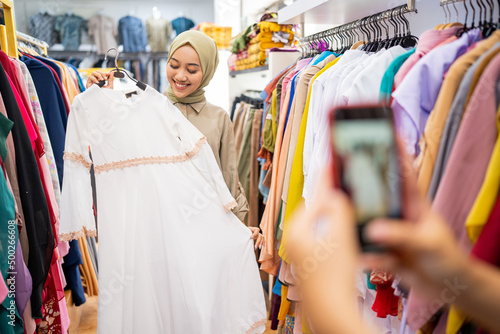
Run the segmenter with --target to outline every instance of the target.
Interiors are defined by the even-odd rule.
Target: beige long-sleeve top
[[[212,149],[216,160],[222,172],[225,181],[232,195],[236,199],[237,205],[232,211],[238,218],[243,221],[248,211],[248,204],[243,190],[239,181],[237,165],[237,156],[232,122],[227,112],[223,109],[204,100],[198,103],[186,104],[178,102],[172,102],[183,114],[207,139],[208,143]]]

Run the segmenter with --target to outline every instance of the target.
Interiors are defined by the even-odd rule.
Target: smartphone
[[[369,243],[364,236],[364,230],[369,222],[378,217],[401,218],[402,214],[402,192],[400,170],[393,118],[391,108],[383,106],[359,106],[355,107],[344,107],[333,110],[330,120],[334,178],[336,185],[344,190],[351,199],[354,206],[357,225],[357,231],[361,247],[364,252],[380,252],[384,250],[381,246]]]

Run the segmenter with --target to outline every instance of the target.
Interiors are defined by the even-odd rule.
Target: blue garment
[[[272,290],[273,293],[281,297],[281,289],[282,285],[278,278],[277,280],[276,278],[275,284]],[[278,277],[281,270],[281,261],[280,263],[280,267],[278,273]]]
[[[267,174],[268,170],[261,169],[261,172],[259,182],[259,190],[263,197],[264,202],[267,202],[269,196],[270,190],[270,189],[266,187],[263,183],[264,180]],[[265,164],[265,159],[264,162]]]
[[[39,13],[32,15],[29,19],[29,29],[30,35],[42,41],[46,42],[50,45],[52,45],[58,41],[56,41],[57,33],[54,28],[56,17],[47,13]]]
[[[65,139],[65,132],[67,121],[67,115],[62,95],[52,72],[45,64],[35,59],[30,58],[22,55],[21,59],[26,65],[31,75],[36,88],[45,120],[49,137],[53,151],[60,183],[62,187],[63,173],[63,158]]]
[[[86,21],[82,17],[71,14],[72,15],[65,15],[57,16],[54,25],[54,30],[58,32],[60,36],[61,42],[66,50],[78,50],[81,43],[81,31],[86,28]]]
[[[55,79],[58,79],[62,86],[62,73],[60,67],[55,63],[49,59],[42,57],[38,56],[34,56],[34,58],[35,58],[43,63],[48,66],[52,68],[56,72],[58,77]]]
[[[85,87],[77,69],[74,65],[66,63],[65,63],[68,67],[76,73],[76,75],[80,92],[84,92],[86,88]]]
[[[324,51],[315,59],[310,63],[312,67],[318,64],[329,56],[332,55],[334,55],[334,53],[330,51]]]
[[[118,28],[119,34],[119,44],[123,45],[123,50],[126,52],[138,52],[145,51],[146,45],[148,44],[147,39],[146,30],[141,20],[138,18],[131,16],[125,16],[119,20]]]
[[[176,32],[177,35],[194,27],[195,26],[194,22],[190,19],[184,17],[180,17],[175,19],[171,22],[172,26]]]
[[[83,263],[78,240],[73,240],[69,242],[70,246],[69,252],[64,258],[64,262],[62,266],[67,282],[67,286],[72,292],[72,297],[76,307],[86,302],[86,300],[83,288],[80,274],[79,265]]]

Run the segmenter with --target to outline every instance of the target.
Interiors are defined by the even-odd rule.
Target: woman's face
[[[195,49],[188,45],[184,45],[175,51],[167,65],[167,78],[172,88],[174,93],[177,98],[183,98],[188,96],[198,89],[201,84],[203,76],[199,57]]]

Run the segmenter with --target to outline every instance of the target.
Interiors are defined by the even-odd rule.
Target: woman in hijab
[[[219,61],[217,46],[214,40],[199,31],[189,30],[178,35],[173,41],[170,47],[166,72],[169,85],[164,93],[169,99],[196,128],[206,137],[221,170],[225,181],[232,195],[236,199],[237,205],[232,211],[242,222],[248,211],[248,204],[239,180],[237,168],[237,157],[234,138],[233,125],[227,112],[220,107],[214,105],[207,101],[204,94],[204,89],[210,82],[216,70]],[[113,73],[106,73],[95,71],[89,76],[86,87],[104,80],[108,82],[102,87],[113,88]],[[264,238],[257,228],[249,227],[253,233],[252,238],[256,239],[255,248],[261,248],[264,244]]]

